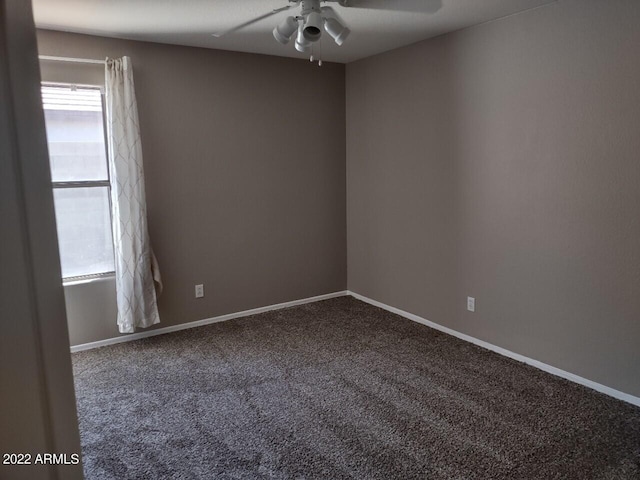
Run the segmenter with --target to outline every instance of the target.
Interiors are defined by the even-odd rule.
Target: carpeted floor
[[[308,478],[403,479],[640,479],[640,409],[542,372],[376,308],[347,296],[73,355],[85,472],[88,479]]]

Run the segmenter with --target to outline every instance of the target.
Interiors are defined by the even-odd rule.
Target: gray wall
[[[31,453],[81,454],[63,294],[61,284],[52,195],[40,94],[36,39],[30,2],[0,1],[0,164],[0,453]],[[0,466],[0,479],[82,479],[81,465],[6,465],[2,462]]]
[[[640,59],[640,3],[636,0],[563,0],[558,3],[376,56],[347,66],[347,156],[348,286],[351,290],[467,334],[634,395],[640,395]],[[476,296],[476,313],[466,312],[466,296]]]
[[[127,55],[132,58],[141,126],[150,234],[161,268],[165,289],[159,301],[161,327],[346,289],[345,118],[344,65],[324,64],[321,68],[301,60],[112,39],[40,30],[38,40],[40,54],[99,59]],[[113,308],[104,302],[113,294],[113,280],[66,288],[72,345],[117,336]],[[103,73],[100,67],[42,62],[43,80],[94,83],[102,81]],[[95,298],[104,308],[102,318],[86,315]],[[205,299],[194,299],[194,284],[205,284]]]

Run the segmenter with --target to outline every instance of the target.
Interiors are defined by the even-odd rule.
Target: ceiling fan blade
[[[435,13],[442,8],[443,0],[338,0],[339,4],[344,7],[371,9],[409,12]]]
[[[290,9],[293,5],[288,5],[283,7],[275,9],[265,14],[243,23],[223,32],[213,33],[212,36],[218,38],[223,36],[237,31],[248,26],[258,22],[264,19],[272,16],[280,12]]]

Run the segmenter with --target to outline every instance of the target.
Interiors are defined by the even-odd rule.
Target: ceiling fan
[[[273,29],[273,36],[279,43],[286,45],[296,35],[294,46],[299,52],[306,53],[312,52],[313,44],[321,38],[323,28],[332,38],[338,46],[342,45],[349,35],[351,31],[344,23],[335,9],[330,6],[321,6],[321,3],[336,3],[342,7],[391,10],[412,10],[433,13],[442,7],[442,0],[423,0],[404,5],[393,0],[288,0],[290,4],[271,11],[220,33],[214,33],[213,37],[219,37],[237,31],[264,19],[294,7],[300,6],[300,13],[295,16],[289,16]],[[313,55],[310,59],[313,61]]]

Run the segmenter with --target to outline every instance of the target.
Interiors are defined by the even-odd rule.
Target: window
[[[66,85],[43,85],[42,94],[51,171],[59,246],[63,278],[70,279],[77,277],[96,276],[114,272],[114,259],[110,207],[110,184],[106,152],[102,94],[98,87],[78,87]]]

